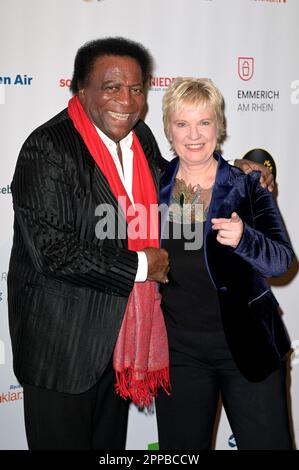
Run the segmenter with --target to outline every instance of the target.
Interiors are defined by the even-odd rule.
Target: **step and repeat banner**
[[[192,76],[212,78],[225,96],[228,139],[223,148],[225,159],[241,158],[252,150],[258,149],[264,164],[277,172],[277,199],[296,253],[299,242],[298,202],[299,172],[298,140],[299,132],[299,0],[0,0],[0,212],[1,216],[0,229],[0,449],[27,449],[23,418],[23,392],[13,373],[7,314],[7,275],[13,231],[13,217],[10,185],[16,161],[21,145],[30,132],[66,106],[70,95],[69,87],[76,51],[85,41],[106,36],[124,36],[140,42],[150,50],[155,60],[155,70],[149,84],[147,122],[155,134],[164,157],[171,159],[171,153],[163,132],[161,114],[161,101],[166,88],[175,76]],[[290,360],[290,388],[294,433],[298,444],[299,438],[299,403],[297,399],[299,380],[298,268],[296,261],[287,275],[272,282],[273,290],[278,299],[292,342],[293,350]],[[145,413],[132,406],[130,411],[127,449],[157,448],[157,431],[154,411]],[[216,441],[216,449],[236,449],[235,442],[223,410],[219,419]]]

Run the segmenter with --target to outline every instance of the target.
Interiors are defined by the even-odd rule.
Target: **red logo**
[[[151,89],[156,88],[166,88],[176,79],[172,77],[160,76],[150,76],[149,81],[149,86]]]
[[[245,81],[247,81],[251,79],[253,75],[254,71],[254,58],[252,57],[238,57],[238,74],[241,79]]]
[[[285,3],[288,1],[286,0],[254,0],[257,1],[267,2],[276,3]]]

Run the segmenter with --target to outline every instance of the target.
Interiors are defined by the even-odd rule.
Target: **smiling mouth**
[[[117,120],[126,121],[130,116],[130,114],[126,113],[127,114],[122,113],[118,113],[110,111],[108,111],[108,114],[113,118]]]
[[[202,143],[200,144],[187,144],[186,147],[190,149],[198,150],[202,148],[205,145]]]

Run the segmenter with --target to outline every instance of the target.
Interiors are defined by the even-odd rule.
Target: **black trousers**
[[[184,332],[168,327],[170,354],[172,393],[169,398],[162,390],[156,400],[156,408],[160,449],[165,450],[173,449],[178,450],[191,449],[206,450],[211,448],[214,424],[220,393],[226,414],[236,441],[239,450],[269,450],[280,449],[291,450],[292,448],[288,417],[286,385],[286,366],[283,362],[280,368],[263,381],[256,383],[249,382],[240,373],[230,353],[223,333],[208,333]]]
[[[121,450],[125,449],[129,402],[119,397],[114,390],[115,374],[110,363],[106,370],[98,383],[88,391],[77,395],[62,393],[44,389],[29,385],[23,383],[24,395],[24,405],[25,425],[28,444],[30,450]]]

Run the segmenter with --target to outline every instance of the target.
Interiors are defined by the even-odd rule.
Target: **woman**
[[[279,276],[286,272],[292,260],[293,252],[277,208],[271,194],[259,185],[260,174],[256,172],[247,175],[227,163],[216,150],[225,137],[223,96],[209,79],[179,78],[167,89],[163,101],[163,116],[165,133],[177,157],[170,162],[162,178],[160,202],[168,205],[169,209],[162,217],[162,246],[168,250],[170,258],[169,282],[162,286],[162,304],[169,337],[172,390],[171,397],[159,393],[156,403],[160,449],[210,449],[214,422],[220,394],[238,449],[291,449],[286,393],[286,370],[285,357],[290,348],[290,343],[277,309],[278,304],[264,277]]]

